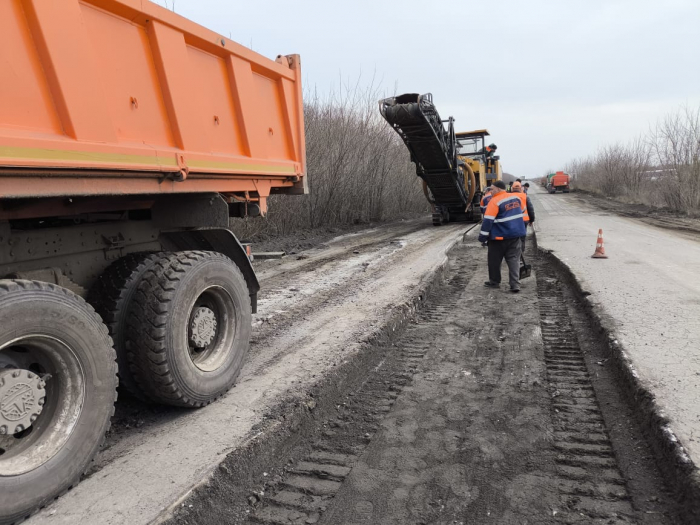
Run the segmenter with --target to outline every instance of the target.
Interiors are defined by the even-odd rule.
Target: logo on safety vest
[[[505,206],[505,210],[508,211],[518,208],[520,208],[520,203],[516,201],[517,202],[511,202],[506,204]]]

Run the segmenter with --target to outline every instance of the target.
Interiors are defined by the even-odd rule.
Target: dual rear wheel
[[[248,349],[251,327],[251,307],[247,286],[239,269],[229,258],[215,252],[191,251],[174,253],[136,254],[121,258],[105,271],[88,296],[95,308],[65,288],[36,281],[0,280],[0,524],[20,521],[77,483],[95,455],[109,427],[116,397],[117,373],[123,388],[139,398],[176,406],[201,407],[221,396],[235,383]]]

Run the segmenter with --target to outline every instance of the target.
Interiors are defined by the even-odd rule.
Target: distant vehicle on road
[[[557,192],[559,190],[565,193],[569,193],[570,189],[570,176],[562,171],[558,171],[555,173],[550,174],[544,179],[543,184],[548,192],[552,194]]]

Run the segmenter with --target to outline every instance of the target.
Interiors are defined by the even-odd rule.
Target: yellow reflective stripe
[[[287,173],[294,174],[295,170],[293,166],[285,166],[262,164],[253,164],[216,161],[202,160],[193,160],[191,161],[187,161],[187,165],[191,168],[241,170],[267,172]]]
[[[177,167],[177,163],[174,154],[169,158],[153,156],[112,153],[90,152],[81,151],[34,148],[10,147],[0,147],[0,158],[15,158],[37,160],[42,160],[91,162],[112,163],[143,164],[155,166],[170,166]]]
[[[171,156],[166,157],[113,153],[91,152],[37,148],[5,147],[0,147],[0,159],[23,159],[53,161],[70,161],[88,163],[113,163],[149,165],[155,167],[164,166],[176,168],[178,167],[174,151]],[[291,165],[281,165],[219,161],[209,160],[186,160],[186,165],[191,168],[231,170],[253,172],[269,172],[285,174],[295,174],[295,168]]]

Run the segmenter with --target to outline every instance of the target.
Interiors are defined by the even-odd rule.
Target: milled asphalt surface
[[[134,425],[115,424],[106,445],[97,457],[94,472],[74,489],[30,519],[29,524],[137,525],[149,523],[209,474],[233,450],[256,438],[256,426],[265,421],[266,413],[284,400],[303,399],[308,390],[327,372],[355,354],[363,343],[390,323],[394,311],[403,311],[420,291],[424,280],[429,280],[447,261],[446,253],[471,225],[452,224],[436,229],[427,217],[416,220],[392,223],[337,238],[302,254],[256,266],[263,287],[254,324],[253,344],[236,386],[227,395],[205,408],[197,410],[166,409],[139,412],[141,420]],[[131,408],[118,401],[115,420],[128,419]]]
[[[696,466],[700,464],[700,243],[689,234],[648,225],[636,220],[617,216],[576,201],[572,194],[548,194],[539,187],[532,186],[529,194],[535,207],[537,240],[539,248],[553,251],[555,256],[568,265],[585,290],[592,294],[589,299],[598,304],[613,323],[618,340],[631,362],[643,386],[655,396],[656,402],[670,422],[670,427]],[[602,227],[607,259],[592,259],[598,231]]]

